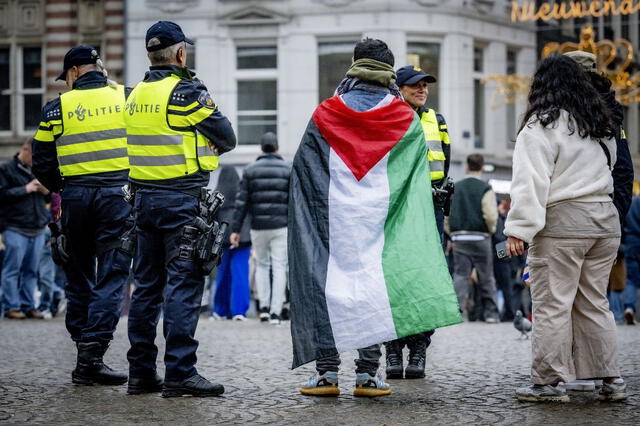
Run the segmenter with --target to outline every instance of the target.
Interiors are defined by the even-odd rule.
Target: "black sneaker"
[[[259,309],[259,318],[261,322],[265,322],[269,321],[269,308],[264,307]]]
[[[198,374],[196,374],[182,381],[177,382],[171,381],[165,381],[163,388],[162,397],[166,398],[175,397],[179,397],[185,395],[190,395],[199,397],[216,396],[222,395],[224,392],[224,387],[220,384],[211,382]]]
[[[274,313],[272,313],[270,317],[269,322],[270,324],[277,325],[281,324],[281,317],[278,315]]]

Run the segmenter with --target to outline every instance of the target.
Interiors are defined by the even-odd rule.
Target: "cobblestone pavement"
[[[244,323],[201,320],[198,328],[200,373],[223,383],[227,391],[222,398],[182,398],[164,399],[157,395],[126,396],[126,386],[106,387],[79,387],[69,383],[76,356],[61,319],[50,321],[0,321],[0,423],[17,424],[187,424],[392,424],[640,424],[640,326],[619,326],[621,368],[630,388],[631,398],[625,403],[598,403],[593,394],[572,394],[572,402],[564,405],[519,403],[513,396],[514,387],[528,384],[530,340],[518,340],[518,332],[509,324],[496,325],[469,323],[438,330],[428,353],[427,378],[420,380],[390,380],[393,392],[390,396],[371,400],[354,398],[351,394],[354,386],[354,353],[344,355],[340,386],[343,394],[337,398],[313,398],[300,395],[297,388],[313,373],[312,365],[290,371],[291,345],[288,325],[274,326],[251,320]],[[126,319],[122,319],[106,361],[116,370],[126,370]]]

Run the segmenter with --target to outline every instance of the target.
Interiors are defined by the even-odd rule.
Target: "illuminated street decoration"
[[[558,20],[564,20],[574,18],[597,17],[612,15],[629,15],[640,11],[640,0],[621,0],[618,6],[616,0],[593,0],[589,2],[584,0],[572,1],[557,1],[552,4],[549,2],[543,2],[538,6],[536,1],[524,0],[521,6],[518,0],[513,0],[511,8],[511,18],[512,22],[537,21],[539,20],[548,21],[553,19]]]
[[[491,74],[481,80],[482,85],[491,82],[497,82],[497,87],[492,96],[491,101],[491,108],[494,109],[498,108],[502,103],[507,104],[514,104],[520,101],[524,102],[527,98],[531,80],[530,76],[514,74]]]
[[[576,50],[580,50],[592,53],[596,56],[597,71],[607,76],[612,82],[612,87],[616,92],[616,99],[625,106],[640,101],[640,72],[630,73],[629,67],[632,63],[634,57],[632,44],[627,40],[618,38],[615,42],[607,39],[595,42],[592,26],[587,26],[582,29],[578,43],[568,42],[562,43],[552,42],[545,44],[540,55],[545,58],[553,54],[560,54]]]

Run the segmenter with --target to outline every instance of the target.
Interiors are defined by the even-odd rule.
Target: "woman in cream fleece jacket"
[[[620,235],[620,226],[617,213],[610,196],[613,191],[611,169],[616,157],[613,123],[608,109],[581,69],[572,59],[562,56],[554,56],[544,60],[535,75],[529,97],[529,104],[515,145],[511,194],[512,208],[508,215],[504,232],[508,236],[507,251],[508,255],[523,254],[525,242],[529,244],[528,262],[530,271],[534,326],[532,338],[532,386],[516,390],[516,398],[525,401],[569,401],[562,384],[579,379],[604,379],[604,384],[598,396],[602,400],[620,400],[626,398],[626,386],[620,376],[617,364],[617,342],[615,321],[609,309],[606,294],[609,273],[616,256]]]

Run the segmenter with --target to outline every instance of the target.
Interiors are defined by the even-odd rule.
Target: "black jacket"
[[[287,162],[279,155],[275,153],[267,153],[258,157],[257,161],[250,165],[244,170],[239,192],[236,198],[236,208],[232,228],[232,232],[240,232],[245,217],[249,212],[251,216],[251,229],[258,230],[266,230],[282,228],[287,226],[289,180],[291,172],[291,164]]]
[[[222,193],[225,197],[225,201],[218,211],[216,220],[223,221],[232,224],[234,215],[236,198],[240,185],[240,178],[234,166],[229,165],[221,166],[216,190]],[[240,235],[240,245],[250,245],[251,241],[250,236],[250,229],[249,216],[247,215],[242,225]],[[230,245],[230,239],[231,227],[229,226],[223,241],[226,248]]]
[[[614,191],[613,202],[619,213],[620,221],[624,226],[624,219],[631,205],[634,175],[633,165],[629,148],[625,133],[622,129],[624,114],[623,107],[616,101],[614,90],[602,95],[609,107],[614,121],[618,126],[616,133],[616,161],[612,173],[614,184]]]
[[[44,228],[50,222],[50,216],[45,204],[50,200],[50,196],[45,196],[39,192],[27,193],[25,186],[35,178],[31,170],[20,162],[16,156],[0,166],[0,231],[9,228],[19,228],[33,230]]]

